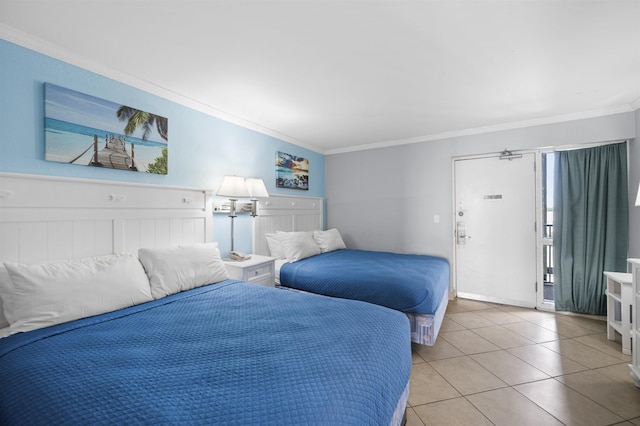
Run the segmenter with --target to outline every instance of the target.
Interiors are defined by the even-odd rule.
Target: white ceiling
[[[217,116],[323,153],[331,153],[572,119],[610,114],[640,108],[640,0],[535,0],[329,1],[101,0],[0,0],[0,37],[111,77]]]

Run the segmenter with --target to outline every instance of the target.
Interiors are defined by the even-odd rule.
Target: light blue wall
[[[275,138],[225,121],[102,76],[0,39],[0,171],[131,182],[210,189],[215,192],[226,174],[263,178],[270,194],[302,195],[323,197],[325,192],[325,161],[323,155]],[[168,118],[169,132],[169,174],[165,176],[44,161],[44,82],[51,83],[97,97],[155,113]],[[309,192],[275,188],[275,158],[277,150],[310,159]],[[251,252],[250,218],[245,215],[238,218],[236,224],[236,249]],[[214,215],[214,239],[220,241],[222,252],[226,253],[230,238],[229,218],[224,215]],[[126,64],[114,64],[114,68],[126,73]]]

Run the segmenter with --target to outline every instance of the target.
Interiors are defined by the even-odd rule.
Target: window
[[[554,152],[542,153],[542,216],[542,250],[543,302],[553,303],[555,299],[554,294],[553,253],[553,200],[554,196],[553,192],[554,184]]]

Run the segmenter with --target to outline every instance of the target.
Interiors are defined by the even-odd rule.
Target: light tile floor
[[[407,426],[438,425],[640,425],[640,389],[635,387],[629,373],[630,356],[622,354],[620,342],[606,340],[606,321],[462,299],[450,301],[437,342],[433,347],[414,345],[410,395],[407,410]]]

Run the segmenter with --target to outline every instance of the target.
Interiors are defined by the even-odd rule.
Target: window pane
[[[549,239],[553,239],[553,201],[554,195],[553,191],[554,187],[554,152],[542,154],[542,193],[543,215],[543,238]],[[542,245],[543,253],[542,257],[543,261],[543,298],[545,302],[554,302],[554,296],[553,256],[553,245],[551,243]]]

